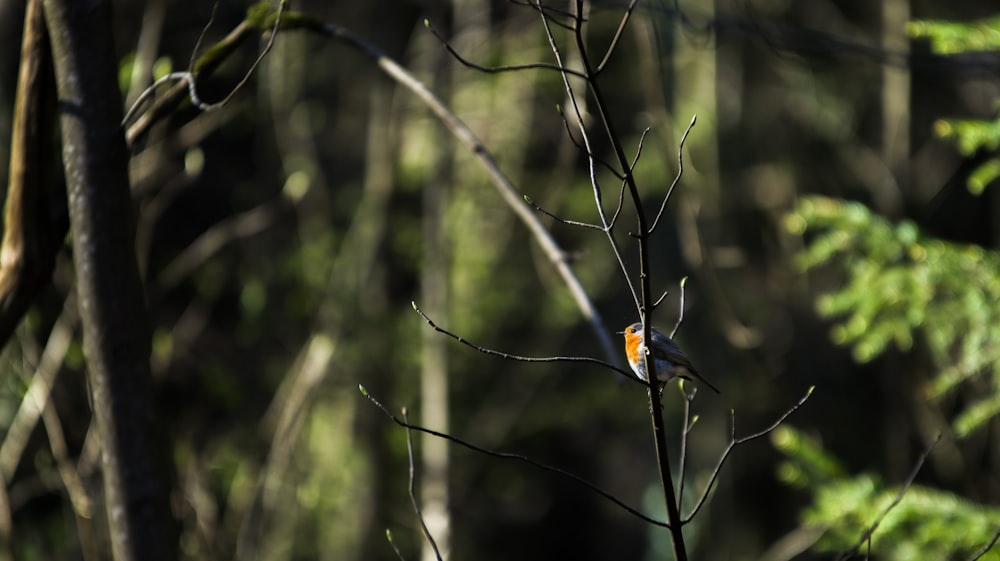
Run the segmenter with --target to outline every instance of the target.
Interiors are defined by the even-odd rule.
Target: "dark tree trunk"
[[[150,332],[134,248],[134,231],[124,135],[120,123],[122,115],[112,40],[110,5],[108,1],[44,0],[45,13],[50,35],[58,90],[63,152],[80,312],[94,414],[101,441],[105,499],[114,556],[117,561],[176,560],[176,540],[172,539],[165,495],[166,482],[156,458],[149,390]]]

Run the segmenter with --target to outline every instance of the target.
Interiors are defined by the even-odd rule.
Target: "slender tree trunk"
[[[79,305],[94,417],[102,445],[102,462],[106,507],[114,556],[117,561],[175,560],[177,542],[171,538],[164,480],[154,453],[149,385],[150,334],[134,247],[134,231],[124,135],[120,123],[122,115],[112,40],[110,3],[106,1],[45,0],[44,8],[51,39],[58,92],[63,152]]]

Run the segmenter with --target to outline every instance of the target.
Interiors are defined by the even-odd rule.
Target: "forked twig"
[[[870,540],[872,536],[878,527],[891,510],[897,506],[902,500],[906,492],[912,484],[925,461],[934,447],[940,440],[942,435],[939,432],[934,439],[927,447],[919,457],[909,475],[893,500],[883,511],[862,535],[856,543],[850,548],[837,557],[837,561],[844,561],[853,555],[865,542]]]
[[[734,448],[739,445],[765,436],[772,432],[786,419],[803,405],[813,393],[815,386],[811,386],[803,397],[769,426],[761,431],[744,437],[736,438],[735,411],[732,412],[731,441],[723,452],[701,497],[688,515],[683,519],[682,524],[689,523],[705,503],[710,492],[721,472],[721,468]]]
[[[369,393],[365,386],[359,385],[359,391],[397,425],[443,439],[479,453],[496,458],[515,460],[566,478],[581,485],[625,510],[634,516],[644,521],[657,526],[670,528],[667,524],[646,515],[617,498],[593,483],[569,471],[537,461],[523,455],[504,452],[499,452],[478,446],[455,436],[412,424],[395,416],[386,406]]]

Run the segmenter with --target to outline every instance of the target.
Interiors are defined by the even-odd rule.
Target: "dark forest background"
[[[684,146],[684,171],[652,243],[652,286],[669,293],[653,321],[668,332],[680,313],[680,280],[687,277],[678,342],[721,394],[699,391],[691,406],[698,419],[687,441],[687,509],[695,502],[730,439],[769,427],[815,386],[812,396],[770,435],[734,448],[706,505],[685,532],[693,559],[827,559],[849,549],[911,483],[870,540],[874,559],[970,559],[1000,531],[1000,444],[995,414],[1000,408],[1000,198],[989,174],[1000,136],[992,127],[1000,97],[1000,29],[995,2],[906,0],[657,2],[640,0],[601,81],[621,141],[633,155],[647,127],[636,174],[648,209],[657,208],[676,173],[680,137],[698,115]],[[355,48],[330,37],[292,30],[278,34],[272,49],[223,109],[203,112],[186,103],[129,145],[129,174],[136,218],[136,252],[151,324],[152,413],[182,559],[396,559],[385,529],[406,560],[428,555],[408,493],[407,435],[358,391],[359,383],[395,413],[493,450],[522,454],[580,475],[656,518],[664,517],[644,388],[592,363],[517,363],[477,352],[431,329],[410,306],[415,301],[437,324],[485,347],[524,356],[589,356],[623,365],[623,351],[609,357],[536,240],[495,189],[473,152],[453,137],[420,101]],[[425,18],[466,59],[487,66],[553,61],[537,12],[515,2],[469,0],[340,2],[296,0],[289,8],[348,29],[370,41],[426,85],[476,134],[518,191],[559,217],[597,223],[585,154],[569,137],[558,107],[569,107],[560,75],[545,69],[489,74],[461,65],[424,24]],[[1,543],[5,559],[109,559],[99,443],[92,421],[69,240],[0,358]],[[417,491],[429,526],[454,559],[669,559],[668,535],[563,477],[414,434]],[[113,2],[114,37],[123,114],[154,79],[186,67],[245,19],[248,2]],[[639,317],[605,236],[539,214],[613,334]],[[1,0],[0,10],[0,154],[8,154],[25,2]],[[198,87],[205,102],[219,101],[234,89],[265,45],[267,34],[255,34]],[[615,34],[625,3],[599,0],[588,4],[587,46],[600,54]],[[663,396],[669,438],[676,462],[685,401],[672,383]],[[627,207],[616,235],[632,272],[638,264]],[[65,193],[55,142],[48,188]],[[981,24],[973,28],[921,28],[927,20]],[[599,171],[612,209],[620,183]],[[594,130],[596,155],[611,160],[609,143]],[[567,66],[580,64],[563,31]]]

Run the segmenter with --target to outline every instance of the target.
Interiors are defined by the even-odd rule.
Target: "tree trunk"
[[[110,3],[106,1],[45,0],[44,7],[51,40],[59,99],[63,151],[80,314],[94,416],[102,447],[102,467],[110,535],[115,559],[121,561],[176,559],[176,540],[171,538],[164,480],[155,457],[149,389],[150,334],[134,247],[134,231],[124,135],[121,126],[121,99],[116,80],[116,63],[112,42]]]

